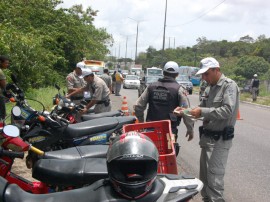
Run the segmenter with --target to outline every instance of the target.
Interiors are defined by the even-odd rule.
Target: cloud
[[[204,36],[209,40],[223,40],[234,41],[247,34],[255,38],[264,33],[268,38],[270,34],[269,23],[270,14],[268,10],[270,6],[270,1],[260,0],[191,0],[167,0],[167,7],[166,40],[165,47],[167,47],[175,41],[176,46],[191,46],[196,44],[196,39],[200,37]],[[113,35],[115,40],[115,45],[113,49],[118,48],[120,43],[121,52],[124,53],[126,42],[128,42],[128,55],[132,55],[135,51],[136,33],[137,21],[139,21],[138,46],[138,52],[145,51],[150,45],[157,49],[162,49],[165,8],[165,0],[115,0],[111,1],[105,0],[64,0],[63,7],[70,7],[74,4],[82,4],[85,8],[89,6],[95,10],[99,10],[98,16],[95,19],[94,23],[96,27],[105,27],[109,33]]]

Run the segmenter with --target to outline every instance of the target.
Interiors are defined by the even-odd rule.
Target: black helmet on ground
[[[144,196],[151,190],[153,182],[155,181],[157,175],[159,154],[157,149],[152,140],[143,134],[136,132],[129,132],[116,137],[110,146],[107,155],[107,165],[110,182],[111,182],[116,192],[128,199],[136,199],[140,198]]]

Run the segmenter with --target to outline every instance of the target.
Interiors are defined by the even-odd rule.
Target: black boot
[[[175,152],[176,156],[178,156],[180,150],[180,146],[179,143],[175,142],[174,144]]]

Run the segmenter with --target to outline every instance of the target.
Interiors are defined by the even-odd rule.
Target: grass
[[[250,102],[258,104],[270,106],[270,95],[263,96],[262,94],[262,96],[258,96],[256,101],[252,101],[252,95],[249,93],[242,93],[240,96],[240,100],[243,101]]]
[[[25,97],[27,101],[28,104],[34,109],[38,111],[42,111],[43,109],[43,105],[45,108],[45,110],[50,111],[53,106],[53,98],[58,92],[56,88],[52,87],[46,87],[48,88],[34,89],[25,93]],[[11,109],[16,103],[8,102],[6,105],[7,115],[10,115]],[[10,123],[10,119],[8,118],[7,117],[6,123]]]
[[[244,101],[251,102],[258,104],[270,106],[270,92],[265,88],[267,87],[264,86],[260,87],[259,96],[258,96],[256,101],[252,101],[252,94],[250,93],[241,93],[240,98],[241,101]]]

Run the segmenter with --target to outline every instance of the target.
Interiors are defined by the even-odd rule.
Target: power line
[[[206,15],[211,11],[215,9],[226,1],[227,0],[223,0],[223,1],[214,7],[202,14],[196,18],[181,24],[177,25],[173,25],[171,26],[167,25],[167,27],[176,27],[186,25],[191,23],[197,20],[198,20]]]

